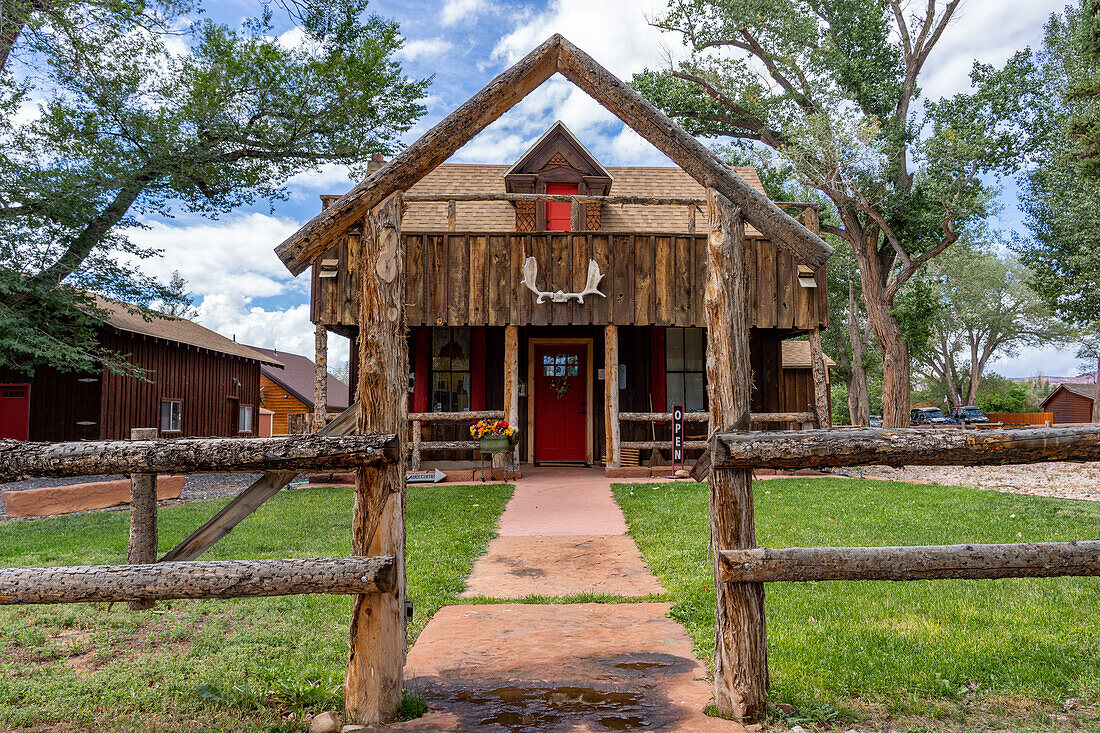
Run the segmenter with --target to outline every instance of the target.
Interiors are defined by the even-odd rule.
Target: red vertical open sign
[[[682,405],[673,405],[673,464],[684,466],[684,411]]]

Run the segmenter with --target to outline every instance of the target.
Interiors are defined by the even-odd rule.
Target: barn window
[[[704,329],[698,328],[668,327],[666,331],[665,343],[666,353],[666,398],[669,409],[673,405],[682,404],[686,411],[705,411],[707,407],[705,369]]]
[[[180,432],[182,429],[182,400],[163,400],[161,411],[160,432]]]
[[[432,388],[432,412],[462,412],[471,410],[470,337],[470,329],[465,327],[438,327],[433,329],[432,336],[431,384]]]
[[[239,413],[238,428],[239,432],[251,432],[253,428],[252,422],[253,420],[253,405],[241,405],[239,409]]]

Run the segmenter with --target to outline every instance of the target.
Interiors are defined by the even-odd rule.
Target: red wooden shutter
[[[569,202],[547,202],[546,206],[547,224],[547,231],[571,231],[571,207]],[[578,184],[548,183],[546,193],[552,195],[576,195],[578,191]]]

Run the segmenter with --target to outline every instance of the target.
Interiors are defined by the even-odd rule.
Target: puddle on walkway
[[[456,680],[432,678],[414,681],[424,685],[423,691],[431,708],[446,710],[460,717],[468,730],[502,733],[517,733],[529,731],[567,731],[582,723],[594,731],[640,731],[656,729],[669,723],[674,717],[664,696],[650,686],[624,686],[575,683],[570,684],[501,682],[497,685],[484,680],[466,684]]]

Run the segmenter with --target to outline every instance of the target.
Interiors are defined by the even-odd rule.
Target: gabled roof
[[[680,168],[671,166],[607,167],[608,173],[614,177],[616,194],[623,196],[653,196],[704,199],[705,190]],[[506,165],[443,163],[408,190],[408,194],[441,195],[459,193],[504,193]],[[686,206],[613,205],[601,206],[600,232],[629,232],[684,233],[688,232],[688,212]],[[515,232],[515,210],[509,201],[474,201],[461,203],[455,210],[457,231]],[[447,202],[408,202],[400,224],[403,232],[442,232],[448,229]],[[733,169],[754,188],[764,191],[757,173],[752,166]],[[697,214],[697,232],[705,229],[705,214]],[[746,236],[761,236],[753,227],[746,227]]]
[[[574,145],[591,171],[609,177],[614,178],[562,121],[557,120],[547,131],[543,133],[527,151],[506,171],[505,175],[521,172],[528,167],[532,159],[540,150],[546,141],[560,136],[565,138]]]
[[[555,73],[559,73],[595,99],[683,169],[701,185],[712,188],[740,209],[746,221],[777,245],[791,252],[799,261],[816,268],[824,264],[833,249],[746,182],[712,152],[634,90],[561,35],[555,34],[502,74],[399,154],[317,215],[276,248],[276,253],[294,275],[300,274],[344,232],[394,193],[411,187]]]
[[[1057,395],[1064,390],[1065,392],[1086,398],[1090,401],[1094,399],[1096,390],[1096,384],[1067,383],[1063,383],[1042,402],[1039,407],[1044,407]]]
[[[270,379],[312,410],[314,406],[314,394],[315,362],[307,357],[300,355],[257,347],[250,348],[282,363],[284,369],[266,365],[261,366],[261,374]],[[329,373],[327,384],[327,411],[344,411],[349,405],[349,387]]]
[[[252,348],[229,339],[192,321],[172,316],[162,316],[152,317],[148,320],[139,312],[131,311],[132,306],[100,296],[95,296],[96,306],[108,313],[107,324],[121,331],[158,338],[174,342],[193,346],[215,352],[271,364],[280,365],[279,361]]]

